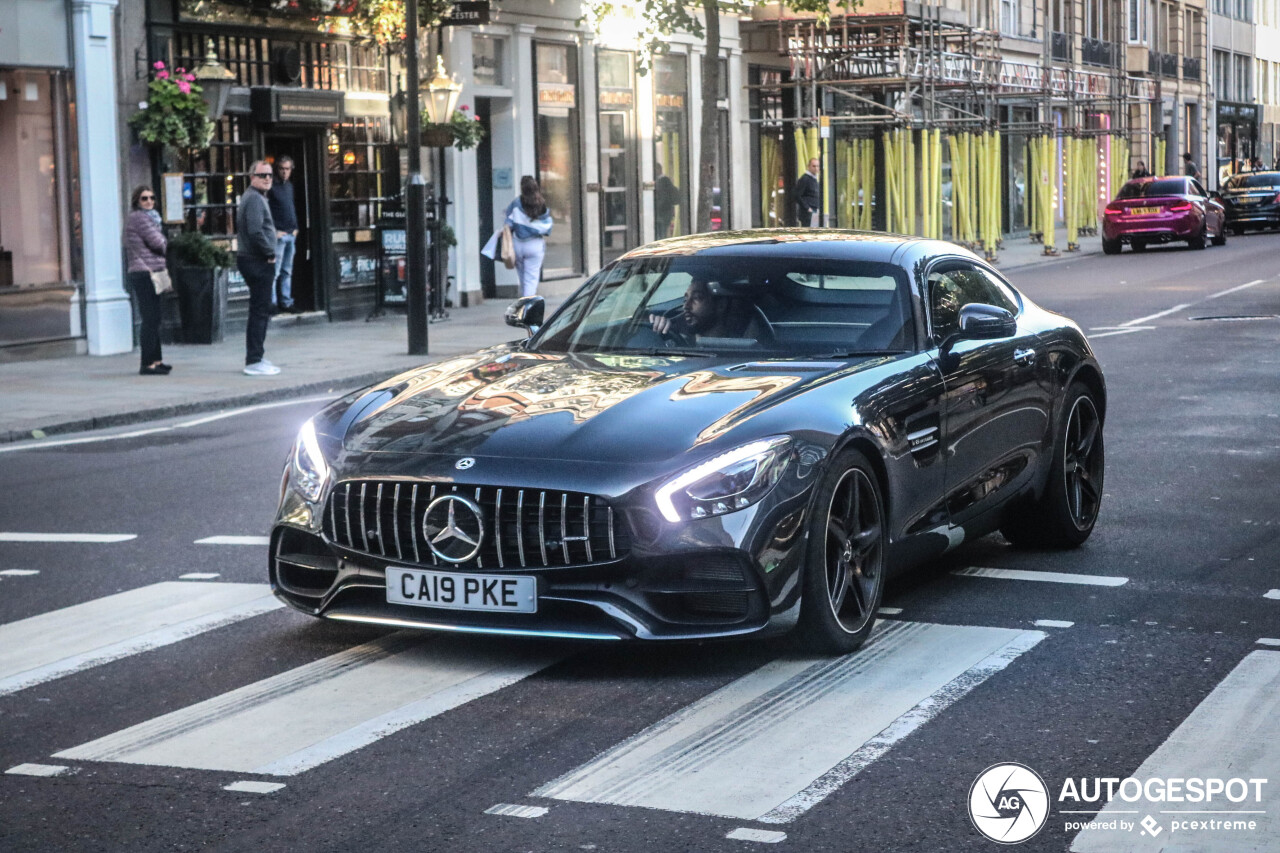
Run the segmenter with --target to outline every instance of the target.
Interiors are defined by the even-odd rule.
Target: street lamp
[[[435,75],[426,85],[427,97],[425,105],[429,121],[438,124],[448,123],[451,119],[461,92],[462,86],[446,74],[442,55],[437,53]]]
[[[207,105],[207,116],[215,122],[223,115],[231,89],[236,84],[236,75],[220,63],[217,57],[214,43],[211,38],[207,43],[207,51],[205,59],[194,71],[195,82],[200,86]]]

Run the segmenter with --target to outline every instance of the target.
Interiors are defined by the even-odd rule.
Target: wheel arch
[[[1074,381],[1079,381],[1086,385],[1093,395],[1098,406],[1100,418],[1105,424],[1107,404],[1105,383],[1099,369],[1093,364],[1086,362],[1078,366],[1075,372],[1069,377],[1065,387],[1069,387]]]

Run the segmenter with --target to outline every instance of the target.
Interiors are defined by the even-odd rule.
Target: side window
[[[960,310],[966,305],[978,303],[1004,308],[1016,314],[1020,310],[1016,299],[1008,287],[982,269],[968,266],[958,266],[929,273],[929,301],[931,325],[935,340],[939,340],[958,330]]]
[[[1190,182],[1193,194],[1202,197],[1207,197],[1208,194],[1200,183],[1192,179]]]

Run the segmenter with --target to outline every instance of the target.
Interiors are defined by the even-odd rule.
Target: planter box
[[[185,344],[209,344],[222,342],[225,333],[227,306],[227,275],[224,269],[180,267],[172,271],[181,323],[182,339]]]

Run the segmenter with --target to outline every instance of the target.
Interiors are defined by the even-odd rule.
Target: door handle
[[[1015,363],[1028,366],[1034,363],[1036,355],[1035,349],[1025,348],[1027,349],[1015,349],[1013,356]]]

